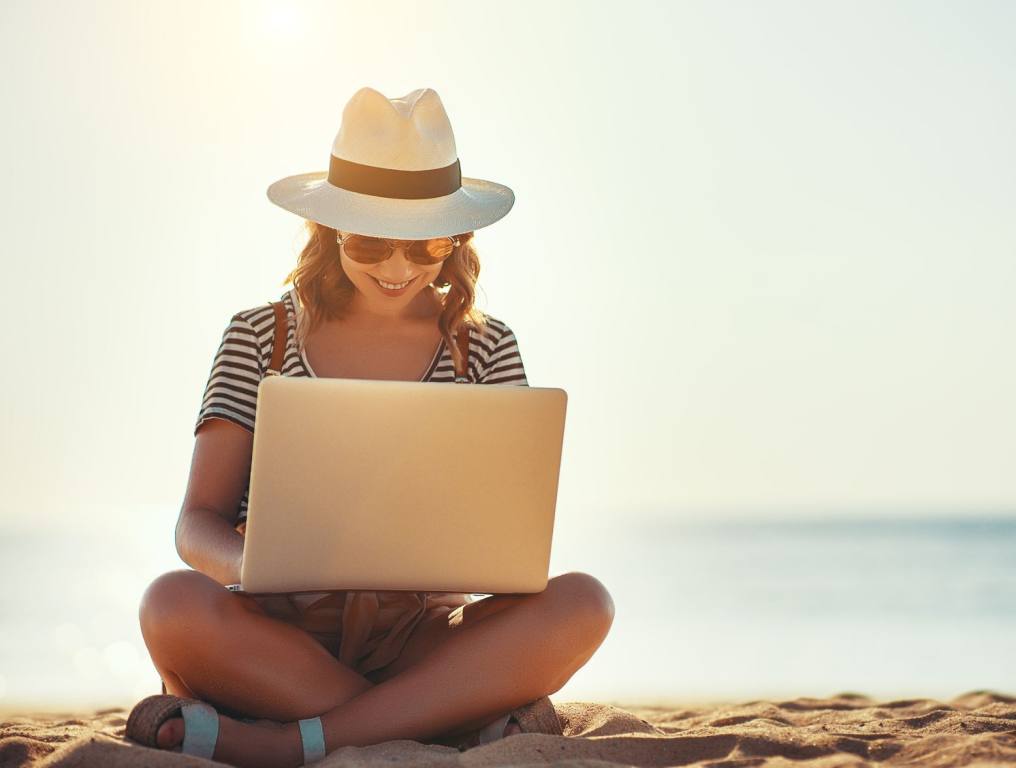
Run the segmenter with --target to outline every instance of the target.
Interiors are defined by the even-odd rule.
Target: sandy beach
[[[827,699],[805,698],[687,706],[617,706],[599,703],[555,701],[565,735],[520,734],[462,752],[450,747],[425,745],[409,740],[397,740],[367,747],[340,747],[318,764],[322,766],[381,766],[396,761],[403,766],[467,765],[516,766],[551,763],[557,765],[708,766],[712,768],[744,768],[748,766],[872,766],[876,765],[985,766],[1016,764],[1016,697],[992,691],[973,691],[947,702],[928,699],[877,701],[859,694],[843,693]],[[145,748],[123,739],[127,710],[110,709],[75,715],[5,715],[0,718],[0,768],[31,766],[177,766],[210,764],[194,757]]]

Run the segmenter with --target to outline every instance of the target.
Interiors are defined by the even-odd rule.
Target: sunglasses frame
[[[451,241],[453,249],[461,244],[460,238],[448,236],[438,238],[428,238],[424,240],[401,240],[349,233],[344,236],[337,232],[336,240],[340,247],[345,245],[345,240],[351,237],[362,237],[384,242],[388,248],[387,255],[379,261],[363,262],[353,258],[347,254],[349,258],[361,264],[375,264],[382,263],[390,258],[397,249],[402,248],[406,251],[406,257],[414,263],[423,266],[434,266],[443,262],[453,254],[454,250],[445,257],[437,261],[420,262],[412,258],[410,254],[410,244],[418,242],[428,242],[432,240],[446,240]]]

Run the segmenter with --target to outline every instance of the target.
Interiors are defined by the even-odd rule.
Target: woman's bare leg
[[[421,660],[321,716],[328,750],[348,745],[364,745],[397,738],[421,740],[474,730],[509,710],[560,689],[591,657],[607,635],[613,619],[614,605],[604,585],[588,574],[573,572],[552,578],[542,593],[505,597],[509,604],[479,622],[469,615],[472,608],[483,612],[483,600],[460,607],[460,621],[450,622],[443,640]]]
[[[246,716],[288,722],[316,715],[347,701],[374,685],[369,680],[340,662],[307,632],[267,615],[253,599],[227,591],[218,583],[198,571],[180,570],[160,575],[145,591],[139,612],[142,632],[152,660],[166,684],[168,693],[200,699],[220,708]]]
[[[449,622],[446,637],[413,665],[320,715],[329,752],[341,746],[373,744],[392,739],[428,740],[445,734],[477,728],[507,710],[559,690],[592,655],[608,633],[613,617],[613,604],[607,591],[596,579],[584,573],[568,573],[551,579],[546,590],[538,594],[511,597],[510,603],[481,621],[470,620],[472,613],[483,613],[483,600],[460,607],[458,627]],[[300,765],[303,756],[297,723],[289,723],[270,731],[220,715],[220,732],[214,758],[239,766]]]

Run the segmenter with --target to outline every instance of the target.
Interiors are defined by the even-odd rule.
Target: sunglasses
[[[345,235],[337,234],[337,241],[351,260],[364,264],[376,264],[387,260],[397,248],[405,248],[407,257],[411,261],[422,266],[433,266],[446,260],[460,243],[459,238],[443,237],[421,240],[394,240],[350,233]]]

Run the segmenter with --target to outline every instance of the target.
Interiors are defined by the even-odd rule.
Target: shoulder
[[[267,332],[271,333],[274,328],[274,310],[270,301],[266,301],[260,304],[235,312],[230,321],[248,325],[259,336]],[[279,299],[289,316],[294,315],[294,308],[288,291]]]
[[[486,314],[486,323],[475,343],[471,343],[471,351],[480,355],[478,383],[501,383],[526,384],[527,380],[516,336],[511,327],[503,319]]]
[[[235,353],[238,346],[244,347],[247,354],[256,358],[262,368],[266,366],[275,337],[275,312],[270,301],[266,301],[260,304],[236,311],[231,316],[223,334],[223,350],[230,346]],[[287,291],[280,299],[287,313],[291,336],[295,311]]]
[[[514,332],[510,326],[500,318],[487,314],[485,316],[486,322],[483,328],[476,334],[479,342],[487,352],[491,353],[509,343],[514,343],[516,340]]]
[[[262,343],[270,343],[275,331],[275,312],[272,305],[273,301],[267,301],[235,312],[230,319],[230,324],[249,329],[258,339]],[[287,291],[276,301],[281,303],[286,312],[290,331],[292,330],[296,312],[291,293]]]

